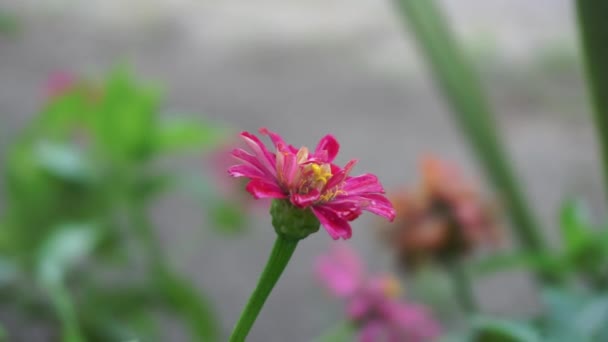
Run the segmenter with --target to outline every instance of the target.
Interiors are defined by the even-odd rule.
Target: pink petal
[[[238,165],[235,165],[228,168],[228,173],[233,177],[238,177],[259,178],[265,178],[266,174],[262,172],[257,168],[250,165],[242,164]]]
[[[288,187],[292,187],[294,184],[296,175],[299,168],[297,161],[297,156],[294,154],[289,152],[285,154],[279,152],[279,154],[282,154],[284,159],[283,166],[280,170],[283,180]]]
[[[278,185],[273,183],[270,183],[260,179],[253,179],[246,185],[246,190],[251,194],[257,199],[264,198],[273,198],[282,199],[287,197]]]
[[[276,173],[272,167],[272,169],[263,164],[257,157],[241,149],[234,149],[231,154],[236,158],[258,169],[262,172],[266,174],[273,179]]]
[[[340,239],[338,238],[349,239],[352,235],[352,231],[348,221],[344,219],[338,214],[329,208],[322,206],[314,206],[310,208],[319,220],[331,237],[335,240]]]
[[[380,194],[366,194],[358,197],[362,200],[367,202],[367,205],[361,207],[362,209],[383,217],[388,218],[391,222],[395,219],[396,211],[390,201],[384,196]]]
[[[274,175],[276,175],[275,164],[275,155],[268,151],[265,145],[260,141],[258,137],[248,132],[242,132],[240,135],[251,149],[253,150],[254,154],[261,163]]]
[[[328,134],[320,140],[316,148],[314,153],[314,157],[320,159],[319,161],[326,163],[331,163],[335,158],[339,151],[340,146],[337,140],[332,135]]]
[[[347,305],[346,312],[347,310],[347,316],[352,320],[359,320],[364,318],[374,311],[374,307],[376,304],[376,299],[372,296],[367,295],[365,290],[356,293],[350,300]]]
[[[322,205],[325,207],[331,208],[334,212],[338,213],[339,216],[347,221],[351,221],[355,219],[360,216],[362,212],[360,207],[356,201],[343,200],[341,201],[331,201]]]
[[[354,195],[366,193],[384,193],[384,190],[382,186],[379,182],[377,177],[372,174],[364,174],[359,176],[347,178],[344,182],[342,189],[349,195]]]
[[[439,337],[441,333],[441,328],[439,323],[434,319],[425,306],[410,303],[393,301],[388,304],[385,311],[386,319],[392,321],[395,330],[401,330],[401,336],[408,336],[411,340],[420,341],[432,341]]]
[[[371,320],[364,323],[361,327],[357,337],[357,342],[375,342],[384,341],[385,333],[385,329],[386,327],[384,323],[378,320]]]
[[[259,130],[261,134],[269,136],[271,140],[277,149],[278,150],[282,147],[287,148],[290,152],[295,153],[297,153],[297,149],[293,146],[292,145],[288,145],[280,135],[267,129],[267,128],[264,127]]]
[[[321,194],[317,189],[309,191],[307,194],[293,194],[291,197],[291,202],[297,207],[302,208],[307,207],[311,205],[318,200],[319,200]]]
[[[339,297],[349,297],[353,295],[360,286],[363,279],[363,266],[360,259],[351,249],[340,244],[327,254],[320,256],[317,260],[315,266],[315,274],[326,286],[333,294]]]
[[[332,163],[332,172],[333,176],[329,179],[324,189],[331,189],[340,184],[345,180],[352,169],[357,162],[357,160],[350,160],[343,169],[334,170],[335,167]]]
[[[364,194],[366,195],[354,196],[345,195],[337,197],[332,201],[323,204],[324,206],[329,207],[333,210],[340,213],[353,212],[360,212],[361,210],[365,210],[393,221],[396,215],[396,211],[389,200],[384,195],[378,194]]]

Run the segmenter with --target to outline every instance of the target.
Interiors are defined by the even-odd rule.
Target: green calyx
[[[319,221],[309,208],[304,209],[295,207],[287,200],[273,200],[270,210],[270,212],[272,219],[272,224],[276,232],[285,239],[294,240],[301,240],[309,235],[318,231],[320,227],[320,223]]]

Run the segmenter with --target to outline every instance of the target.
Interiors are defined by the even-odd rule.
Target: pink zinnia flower
[[[438,338],[441,330],[438,323],[433,319],[426,307],[398,299],[400,288],[397,280],[389,275],[367,275],[361,262],[354,252],[343,245],[328,254],[320,257],[317,262],[315,271],[318,278],[330,291],[333,295],[346,301],[348,320],[354,323],[357,329],[358,341],[363,342],[413,342],[432,341]]]
[[[392,221],[395,216],[395,210],[384,195],[384,189],[374,174],[365,174],[356,177],[349,175],[357,160],[350,160],[343,169],[333,163],[339,149],[339,142],[331,135],[327,135],[321,139],[313,152],[304,147],[298,149],[288,144],[277,134],[262,127],[259,133],[269,136],[276,149],[274,153],[269,151],[259,138],[247,131],[240,134],[253,153],[249,153],[242,149],[235,149],[231,154],[244,163],[228,168],[229,174],[234,177],[246,177],[250,179],[245,189],[256,198],[271,198],[288,200],[294,207],[311,210],[333,239],[349,239],[352,234],[349,222],[357,218],[365,210],[387,218]]]

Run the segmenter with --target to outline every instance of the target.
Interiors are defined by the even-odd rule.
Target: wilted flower
[[[433,319],[426,307],[398,299],[400,288],[398,281],[390,275],[367,275],[359,258],[352,251],[344,246],[339,246],[326,255],[321,256],[318,260],[315,269],[316,274],[319,279],[330,291],[333,295],[346,301],[348,320],[354,324],[357,329],[358,341],[363,342],[415,342],[435,340],[440,334],[439,324]]]
[[[403,191],[392,196],[397,212],[396,222],[387,228],[387,241],[397,252],[404,263],[409,266],[416,266],[421,262],[427,260],[445,260],[465,254],[481,243],[498,241],[499,233],[495,212],[492,205],[481,197],[475,186],[462,176],[456,166],[428,155],[421,162],[422,181],[419,187],[412,191]]]
[[[350,172],[357,161],[352,160],[343,168],[332,163],[339,151],[339,144],[332,135],[327,135],[321,139],[314,151],[310,151],[305,147],[297,148],[288,144],[277,134],[262,127],[259,133],[269,136],[276,149],[274,153],[267,150],[266,146],[254,135],[248,132],[242,132],[241,136],[254,154],[249,153],[242,149],[236,149],[231,153],[243,163],[230,167],[227,172],[234,177],[245,177],[250,179],[245,189],[256,198],[271,198],[282,201],[273,206],[273,210],[287,211],[293,209],[292,213],[300,215],[299,211],[311,212],[325,228],[333,239],[341,238],[346,239],[350,238],[352,233],[349,222],[357,218],[365,210],[392,220],[396,214],[392,206],[384,194],[384,190],[374,174],[365,174],[358,176],[350,176]],[[274,214],[273,220],[277,218]]]

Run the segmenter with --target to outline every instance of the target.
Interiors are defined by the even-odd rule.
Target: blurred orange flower
[[[405,190],[393,194],[390,199],[398,212],[394,224],[385,225],[383,231],[386,242],[395,250],[400,260],[405,266],[414,268],[427,261],[435,261],[444,262],[452,258],[464,256],[481,244],[490,243],[496,244],[500,239],[500,233],[495,206],[480,194],[475,183],[471,182],[463,176],[455,165],[435,157],[427,155],[421,159],[420,168],[422,179],[419,185],[411,191]]]

